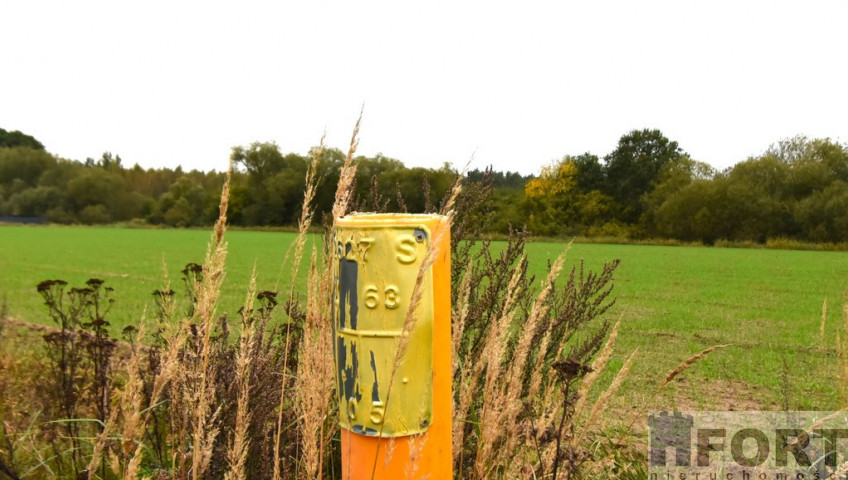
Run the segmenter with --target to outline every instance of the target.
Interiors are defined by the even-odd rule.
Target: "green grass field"
[[[49,322],[43,303],[35,287],[42,280],[58,278],[69,282],[69,286],[82,286],[88,278],[101,278],[114,289],[115,305],[108,318],[113,325],[118,327],[137,322],[146,308],[153,307],[151,291],[165,287],[165,269],[172,287],[180,296],[184,296],[181,271],[188,262],[203,263],[210,234],[208,230],[155,230],[87,227],[0,227],[0,272],[0,299],[6,297],[8,315],[34,322]],[[243,303],[252,269],[256,266],[258,290],[287,290],[290,284],[291,265],[281,268],[287,249],[295,235],[291,233],[250,231],[227,232],[228,250],[228,264],[219,311],[234,314]],[[303,284],[308,266],[308,253],[299,276],[299,284]],[[311,240],[321,242],[317,236]]]
[[[837,329],[845,329],[842,319],[843,294],[848,283],[848,253],[832,252],[626,245],[574,244],[567,255],[572,263],[584,258],[589,268],[598,269],[604,261],[620,258],[623,262],[616,273],[616,307],[607,315],[612,319],[622,318],[622,327],[613,368],[638,347],[639,358],[617,406],[626,409],[647,403],[666,372],[690,355],[714,344],[733,344],[701,361],[653,403],[663,407],[740,409],[777,408],[787,403],[791,408],[828,410],[839,407],[835,342]],[[61,278],[78,287],[90,277],[103,278],[115,291],[116,304],[108,319],[117,327],[136,322],[152,304],[150,292],[164,286],[163,264],[167,266],[172,288],[182,294],[179,272],[187,262],[202,263],[210,233],[205,230],[156,230],[104,228],[0,226],[0,300],[5,298],[7,315],[37,323],[50,323],[34,285],[43,280]],[[281,264],[294,233],[235,231],[227,233],[229,245],[227,276],[219,310],[233,314],[242,304],[252,267],[256,264],[258,289],[288,289],[291,266]],[[566,243],[536,242],[528,245],[531,273],[544,277],[546,261],[555,257],[567,247]],[[822,343],[819,333],[823,300],[828,299],[828,316]],[[320,237],[312,236],[309,244],[320,245]],[[306,276],[303,267],[299,284]]]

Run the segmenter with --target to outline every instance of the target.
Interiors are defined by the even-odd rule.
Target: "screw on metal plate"
[[[426,240],[427,236],[426,232],[424,230],[420,229],[415,229],[413,233],[415,238],[416,242],[421,243],[422,243]]]

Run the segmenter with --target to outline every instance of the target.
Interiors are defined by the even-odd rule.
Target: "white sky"
[[[447,2],[255,1],[73,1],[5,0],[0,8],[0,127],[32,134],[57,156],[80,160],[109,151],[121,155],[125,165],[225,170],[232,146],[274,140],[283,151],[305,154],[327,128],[327,145],[345,150],[361,104],[365,105],[359,154],[394,156],[410,166],[464,165],[474,154],[473,169],[491,164],[497,169],[536,174],[541,166],[570,153],[609,154],[621,135],[633,129],[658,128],[695,158],[721,168],[761,153],[773,142],[798,134],[848,142],[848,1],[567,1],[535,2],[451,1]]]

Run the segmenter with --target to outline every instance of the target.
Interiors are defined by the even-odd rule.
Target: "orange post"
[[[448,480],[452,478],[451,426],[452,400],[450,277],[450,247],[449,226],[439,215],[353,214],[336,220],[333,238],[333,268],[335,285],[333,302],[334,346],[341,432],[342,478],[347,480],[414,479]],[[403,343],[403,328],[419,272],[430,247],[438,254],[434,263],[425,272],[420,289],[421,299],[414,312],[416,322]],[[396,355],[402,343],[406,344],[404,356]]]

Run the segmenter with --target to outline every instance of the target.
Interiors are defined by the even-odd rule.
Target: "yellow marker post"
[[[348,480],[404,479],[448,480],[452,478],[451,415],[450,238],[447,224],[440,215],[383,214],[352,214],[336,220],[333,238],[334,299],[333,304],[334,343],[342,448],[342,478]],[[438,238],[438,256],[424,278],[421,300],[416,309],[417,320],[410,334],[406,352],[395,369],[394,364],[406,316],[417,277],[428,248]]]

